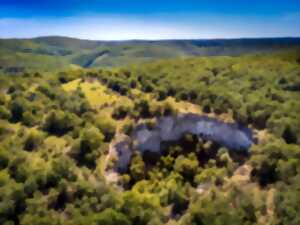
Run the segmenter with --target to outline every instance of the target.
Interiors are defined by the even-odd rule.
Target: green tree
[[[74,129],[74,127],[79,125],[79,119],[74,114],[66,112],[66,113],[62,111],[58,110],[54,111],[52,111],[48,113],[44,121],[43,125],[43,129],[49,133],[52,134],[60,136],[65,134],[73,129]]]
[[[11,119],[13,122],[18,122],[22,121],[23,117],[23,114],[26,110],[27,103],[25,99],[20,97],[15,99],[10,103],[10,107]]]
[[[282,187],[277,191],[276,190],[275,203],[274,203],[277,222],[277,224],[288,225],[296,225],[300,223],[300,217],[299,213],[300,209],[300,200],[299,177],[297,182],[290,186]]]
[[[44,138],[42,133],[36,130],[31,130],[33,131],[30,131],[25,140],[24,147],[25,150],[27,151],[31,151],[37,149],[42,142]]]
[[[83,130],[80,135],[79,139],[77,140],[72,148],[71,155],[76,159],[79,164],[80,165],[84,165],[90,168],[95,168],[97,159],[101,154],[101,150],[100,148],[103,142],[104,138],[103,134],[100,132],[98,128],[94,127],[88,127]]]
[[[105,139],[104,141],[108,142],[111,141],[115,134],[116,129],[116,125],[115,121],[111,118],[106,116],[97,116],[94,120],[94,124],[101,132],[104,135]]]
[[[160,206],[160,202],[158,196],[155,195],[150,193],[141,193],[137,190],[132,190],[124,194],[124,198],[123,199],[124,201],[122,205],[121,210],[129,219],[132,223],[132,224],[139,225],[144,225],[148,224],[152,221],[154,220],[158,220],[162,221],[164,218],[162,207]]]
[[[0,119],[2,119],[6,120],[10,119],[11,115],[11,113],[4,105],[0,105]]]
[[[135,154],[132,159],[130,166],[130,173],[131,177],[134,181],[138,181],[144,179],[145,175],[145,164],[143,160],[141,155],[139,154]]]
[[[10,155],[9,155],[7,150],[6,150],[0,146],[0,169],[4,169],[8,166],[9,160]]]
[[[193,180],[193,178],[196,173],[199,166],[199,163],[195,154],[196,153],[191,153],[187,156],[189,157],[182,156],[182,155],[178,157],[175,161],[174,167],[175,171],[179,173],[184,177],[190,180]]]
[[[96,225],[128,225],[132,224],[125,215],[120,212],[118,212],[113,209],[105,209],[103,212],[96,214],[93,216],[93,220]]]
[[[24,204],[25,196],[23,186],[21,183],[16,183],[9,175],[6,170],[2,170],[1,172],[0,170],[0,200],[1,198],[0,205],[0,223],[2,224],[10,220],[15,220],[17,215],[19,215],[23,211],[25,206]]]

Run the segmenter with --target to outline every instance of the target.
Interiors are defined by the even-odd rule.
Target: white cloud
[[[293,26],[297,26],[283,19],[275,21],[255,18],[244,18],[224,16],[204,15],[190,15],[181,14],[175,15],[161,14],[153,15],[145,17],[141,15],[137,16],[129,15],[125,16],[117,15],[93,15],[77,17],[62,18],[58,19],[54,18],[28,19],[20,19],[8,18],[0,19],[0,37],[5,38],[17,37],[18,38],[26,38],[40,36],[56,35],[74,37],[86,39],[105,40],[147,39],[186,39],[209,38],[228,38],[251,37],[293,36],[300,36],[300,29]]]

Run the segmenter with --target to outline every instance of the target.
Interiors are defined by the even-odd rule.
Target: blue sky
[[[182,39],[260,37],[275,37],[300,36],[300,0],[223,0],[151,0],[57,0],[0,0],[0,38],[24,38],[53,35],[67,36],[87,39],[108,40],[141,39]]]

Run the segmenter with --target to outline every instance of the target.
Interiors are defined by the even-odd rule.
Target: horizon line
[[[249,37],[245,36],[228,38],[224,37],[220,38],[200,38],[202,37],[196,38],[173,38],[175,39],[170,38],[166,38],[148,39],[141,39],[137,38],[129,39],[109,39],[111,40],[103,39],[95,39],[81,38],[72,36],[56,35],[40,35],[42,36],[24,37],[14,37],[4,38],[0,37],[0,40],[31,40],[45,38],[64,38],[81,40],[88,41],[110,42],[114,42],[139,41],[191,41],[196,40],[194,41],[201,40],[208,40],[206,41],[212,40],[210,41],[217,40],[244,40],[265,39],[300,39],[300,36],[267,36],[253,37]]]

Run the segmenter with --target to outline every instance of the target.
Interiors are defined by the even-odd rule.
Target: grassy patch
[[[99,82],[92,82],[82,81],[81,79],[77,79],[75,80],[63,85],[63,89],[68,92],[78,90],[76,89],[81,89],[85,96],[89,102],[93,107],[98,107],[102,106],[106,104],[110,105],[116,103],[120,97],[113,93],[109,93],[108,89],[103,85]]]

